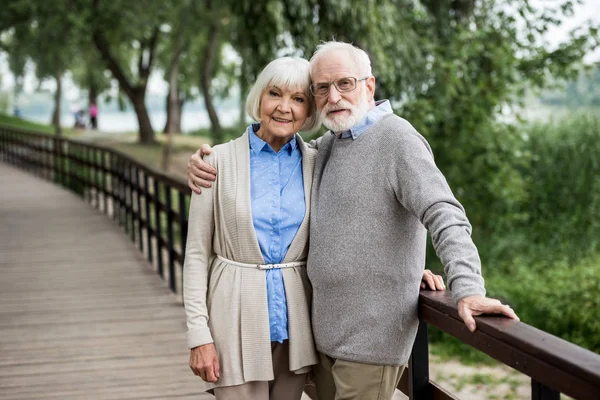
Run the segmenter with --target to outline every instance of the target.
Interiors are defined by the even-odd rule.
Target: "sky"
[[[566,39],[569,31],[579,26],[583,25],[586,20],[591,20],[600,24],[600,0],[583,0],[582,4],[576,4],[573,16],[565,20],[561,26],[553,28],[547,35],[546,39],[552,47],[557,45]],[[0,83],[0,90],[5,91],[10,90],[14,84],[14,79],[8,68],[5,54],[0,53],[0,78],[3,80]],[[148,92],[156,94],[166,94],[167,90],[167,85],[162,78],[161,74],[153,73],[150,78]],[[553,7],[563,2],[563,0],[531,0],[532,5],[536,7],[542,7],[546,6]],[[37,84],[31,72],[26,76],[25,83],[25,92],[30,92],[36,89]],[[67,80],[64,84],[64,88],[67,98],[77,96],[77,90],[72,83]],[[585,57],[586,62],[594,62],[600,60],[600,48]],[[46,82],[41,86],[50,90],[54,89],[54,82]]]

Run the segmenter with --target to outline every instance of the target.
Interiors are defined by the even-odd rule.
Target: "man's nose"
[[[332,84],[330,87],[329,93],[327,98],[329,103],[335,104],[341,99],[341,95],[340,93],[335,86],[335,85]]]

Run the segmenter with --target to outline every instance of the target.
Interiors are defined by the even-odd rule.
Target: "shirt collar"
[[[380,100],[375,103],[375,107],[368,111],[364,118],[359,122],[353,126],[350,130],[342,132],[339,138],[351,138],[354,140],[358,138],[362,133],[372,126],[377,122],[383,117],[388,114],[393,113],[389,100]]]
[[[260,127],[260,123],[254,123],[249,126],[247,130],[249,138],[249,142],[250,148],[253,154],[257,154],[264,150],[266,151],[270,150],[274,152],[274,151],[268,143],[260,138],[256,134]],[[298,145],[295,134],[290,141],[285,145],[284,145],[280,151],[286,151],[289,155],[296,149]]]

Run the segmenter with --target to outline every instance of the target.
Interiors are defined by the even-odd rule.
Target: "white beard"
[[[354,106],[354,105],[345,100],[341,99],[336,105],[328,103],[321,111],[320,114],[322,121],[326,128],[335,133],[343,132],[349,130],[364,118],[369,109],[369,103],[363,100],[358,106]],[[327,113],[340,109],[346,109],[350,111],[350,116],[332,116]]]

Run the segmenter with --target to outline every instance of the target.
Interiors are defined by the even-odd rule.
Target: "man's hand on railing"
[[[502,314],[510,318],[520,320],[510,306],[502,304],[499,300],[485,297],[486,296],[469,296],[462,299],[458,302],[458,311],[459,315],[463,320],[469,330],[473,333],[476,329],[476,324],[473,317],[485,314]]]
[[[422,280],[420,287],[422,289],[427,289],[435,291],[440,289],[440,291],[445,290],[445,285],[443,281],[443,277],[440,275],[436,275],[428,269],[424,269]]]
[[[216,169],[207,163],[203,161],[203,156],[211,154],[212,150],[208,144],[203,144],[199,150],[191,156],[187,164],[188,180],[188,185],[193,192],[197,194],[201,194],[201,187],[209,188],[216,179]]]

